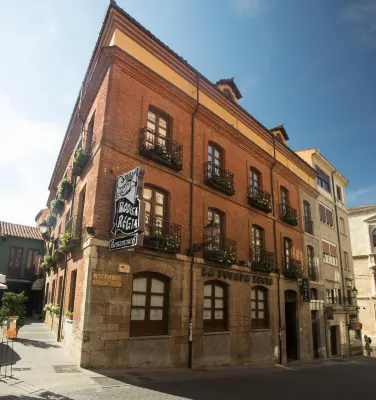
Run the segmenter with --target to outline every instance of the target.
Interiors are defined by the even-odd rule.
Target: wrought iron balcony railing
[[[176,171],[180,171],[183,167],[183,146],[169,138],[156,133],[152,129],[145,127],[140,131],[140,154],[159,163],[160,164],[168,166]]]
[[[143,247],[148,248],[159,251],[175,253],[179,253],[181,249],[181,225],[173,223],[169,221],[165,221],[157,217],[150,217],[146,219],[145,228],[145,232],[144,236]]]
[[[283,275],[288,278],[295,279],[301,278],[302,276],[302,266],[300,261],[289,257],[288,258],[284,258],[283,263]]]
[[[293,226],[298,226],[297,210],[294,208],[286,204],[282,203],[280,203],[280,218],[285,222]]]
[[[270,193],[267,192],[259,188],[254,186],[250,186],[249,188],[248,195],[248,201],[250,205],[263,211],[269,214],[272,210],[271,197]]]
[[[220,263],[232,265],[236,262],[236,242],[232,240],[224,238],[223,236],[210,236],[204,235],[204,255],[203,253],[205,259],[220,262]]]
[[[85,149],[82,147],[78,147],[75,152],[73,161],[72,166],[72,175],[75,176],[80,176],[85,168],[90,158],[90,150]]]
[[[205,174],[205,183],[210,186],[211,186],[220,191],[228,195],[235,195],[234,177],[233,173],[217,165],[212,162],[205,162],[204,166]]]
[[[305,232],[309,233],[309,234],[313,235],[313,222],[310,218],[306,217],[304,217],[304,224]]]
[[[251,266],[252,270],[257,270],[266,272],[270,273],[275,271],[275,253],[267,251],[259,247],[255,247],[250,249],[250,256]]]

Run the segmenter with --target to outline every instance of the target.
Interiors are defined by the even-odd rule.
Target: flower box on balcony
[[[267,213],[270,213],[272,210],[271,202],[271,198],[270,194],[258,188],[254,187],[250,187],[250,189],[248,195],[248,200],[250,205],[258,209]]]
[[[174,141],[168,137],[159,135],[149,128],[145,128],[141,130],[140,139],[140,154],[161,164],[178,171],[182,170],[183,164],[183,146]]]
[[[148,218],[145,224],[145,233],[143,242],[143,246],[157,251],[175,253],[179,253],[181,249],[181,226],[178,224],[172,223],[168,221],[164,221],[158,218],[152,217],[148,217]]]
[[[252,270],[262,271],[268,273],[275,272],[275,254],[267,251],[261,248],[254,248],[250,249],[250,256],[251,266]]]
[[[296,209],[293,208],[286,204],[281,204],[280,217],[283,221],[293,226],[297,226],[298,224],[297,212]]]
[[[234,174],[228,171],[223,168],[218,166],[211,162],[205,162],[205,183],[210,186],[226,194],[231,196],[235,194],[234,179]]]
[[[47,226],[52,227],[56,225],[56,217],[54,215],[50,214],[48,215],[47,216],[45,222]]]
[[[161,235],[148,235],[144,236],[144,247],[150,248],[159,251],[174,253],[178,253],[180,250],[180,245],[177,237],[172,235],[165,235],[159,234]]]
[[[78,148],[75,153],[72,168],[72,175],[75,176],[80,176],[84,169],[89,159],[89,154],[82,148]]]
[[[290,258],[289,260],[284,259],[284,264],[283,275],[288,278],[294,279],[298,279],[302,277],[302,270],[301,261]]]
[[[73,191],[73,184],[65,178],[60,182],[58,190],[60,200],[68,200],[71,195]]]
[[[56,199],[51,202],[51,210],[55,215],[60,214],[63,212],[65,205],[64,201],[60,199]]]
[[[210,260],[218,262],[223,264],[232,265],[236,263],[236,242],[231,240],[219,237],[209,236],[204,238],[204,258]]]
[[[61,240],[61,251],[65,253],[69,253],[81,244],[81,236],[75,233],[74,231],[70,230],[66,230],[66,232],[62,235]]]

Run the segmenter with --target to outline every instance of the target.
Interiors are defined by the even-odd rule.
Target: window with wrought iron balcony
[[[285,222],[293,226],[298,226],[297,210],[289,205],[289,193],[287,189],[283,187],[281,187],[281,193],[280,214],[280,218]]]
[[[311,216],[311,207],[309,202],[305,201],[303,202],[304,222],[304,231],[312,235],[314,234],[312,217]]]
[[[260,172],[254,168],[250,168],[250,185],[248,191],[248,201],[250,205],[264,212],[269,213],[272,211],[271,196],[267,191],[262,190],[262,176]]]
[[[283,275],[288,278],[297,279],[302,277],[302,266],[300,261],[296,259],[292,258],[293,250],[293,242],[290,238],[284,237],[284,247],[283,270]]]
[[[264,249],[260,247],[250,247],[250,253],[251,269],[257,271],[261,271],[269,273],[275,272],[275,254]]]

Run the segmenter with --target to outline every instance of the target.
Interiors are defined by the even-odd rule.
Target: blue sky
[[[212,81],[233,76],[243,96],[240,104],[268,128],[284,122],[290,137],[289,146],[294,150],[316,147],[349,179],[348,198],[349,206],[376,203],[376,183],[374,179],[374,151],[376,144],[376,0],[117,0],[118,4]],[[13,2],[0,0],[0,42],[2,50],[0,97],[0,220],[32,225],[37,212],[46,204],[48,185],[56,158],[107,7],[107,0],[67,0],[63,1],[39,0],[20,0]]]

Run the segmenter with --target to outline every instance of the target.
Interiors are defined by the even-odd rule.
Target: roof
[[[374,209],[376,209],[376,204],[371,205],[359,206],[353,207],[348,209],[349,212],[359,212],[366,211]]]
[[[9,236],[37,240],[43,240],[40,232],[38,228],[22,225],[4,222],[0,220],[0,236]]]
[[[234,78],[229,78],[231,79],[221,79],[216,82],[216,85],[227,85],[231,88],[235,95],[238,100],[242,98],[242,96],[237,86],[234,81]]]
[[[281,132],[283,136],[286,141],[289,140],[289,136],[288,136],[287,132],[284,127],[284,124],[282,124],[280,125],[270,129],[270,131],[274,132],[275,131],[279,131]]]

